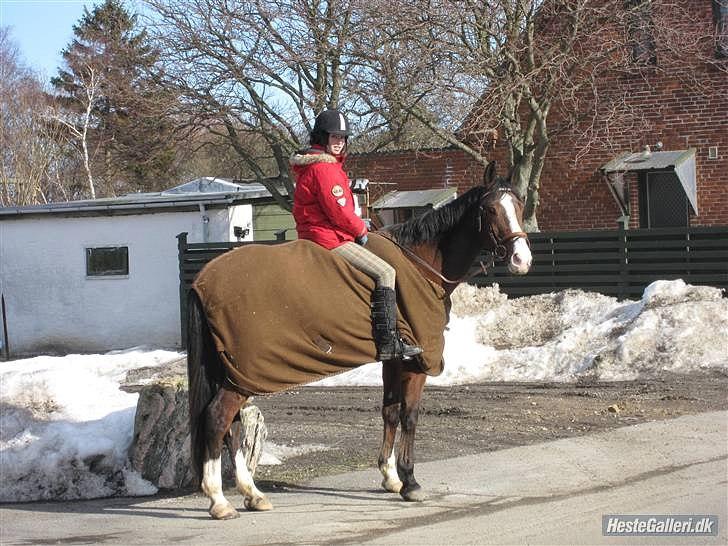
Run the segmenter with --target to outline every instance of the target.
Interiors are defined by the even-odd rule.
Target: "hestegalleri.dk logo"
[[[714,536],[718,536],[718,517],[714,515],[634,515],[615,514],[602,516],[602,532],[603,536]]]

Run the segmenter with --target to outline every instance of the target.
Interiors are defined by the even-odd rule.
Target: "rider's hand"
[[[355,242],[360,245],[362,246],[366,245],[368,241],[368,237],[366,233],[355,238]]]

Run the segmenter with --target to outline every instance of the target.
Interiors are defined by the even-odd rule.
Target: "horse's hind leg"
[[[234,464],[235,468],[236,484],[239,491],[244,497],[244,505],[248,510],[263,511],[272,509],[272,505],[265,495],[257,489],[252,475],[247,465],[247,457],[246,448],[243,439],[243,426],[240,419],[239,413],[235,418],[230,428],[230,433],[225,437],[225,441]]]
[[[378,460],[378,467],[383,476],[382,486],[385,490],[399,494],[402,484],[397,474],[396,459],[393,451],[399,419],[401,392],[401,361],[389,361],[383,363],[382,371],[383,381],[383,394],[382,415],[384,427],[382,444]]]
[[[221,387],[205,411],[206,426],[205,449],[202,468],[202,490],[210,499],[211,503],[209,513],[215,519],[230,519],[238,517],[238,513],[232,505],[225,497],[223,493],[221,463],[221,457],[224,437],[228,434],[232,423],[247,398],[242,395]]]
[[[402,385],[402,401],[400,409],[400,418],[402,430],[399,445],[397,460],[397,469],[399,477],[403,484],[399,494],[407,501],[424,501],[426,496],[414,476],[414,446],[415,434],[421,398],[427,376],[422,372],[404,370],[401,375]]]

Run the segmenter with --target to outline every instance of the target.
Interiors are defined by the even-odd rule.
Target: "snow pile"
[[[162,351],[144,352],[137,350],[102,355],[73,355],[62,358],[45,356],[0,364],[0,471],[2,478],[0,485],[0,501],[91,498],[114,495],[142,495],[155,493],[157,489],[128,467],[127,452],[132,440],[134,417],[138,395],[120,391],[119,385],[128,371],[139,367],[159,365],[182,356],[177,353]]]

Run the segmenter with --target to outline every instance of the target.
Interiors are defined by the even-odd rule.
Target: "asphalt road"
[[[198,495],[54,503],[8,504],[0,506],[0,544],[5,545],[66,544],[396,544],[728,544],[728,411],[685,416],[670,420],[646,423],[596,434],[417,465],[416,474],[431,495],[425,503],[406,503],[379,489],[379,478],[376,469],[319,478],[301,487],[269,491],[275,510],[265,513],[242,512],[239,519],[221,522],[208,519],[206,499]],[[603,537],[601,516],[609,514],[717,515],[717,536]],[[230,500],[240,507],[243,499],[232,493]]]

